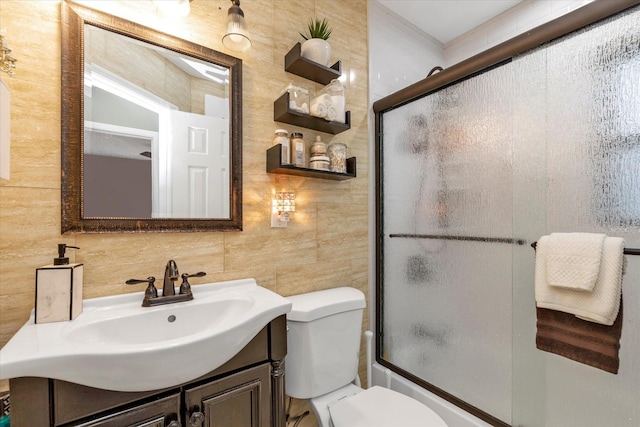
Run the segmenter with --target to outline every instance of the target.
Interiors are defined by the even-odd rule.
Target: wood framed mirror
[[[239,59],[108,14],[79,5],[62,2],[62,233],[242,231],[242,63]]]

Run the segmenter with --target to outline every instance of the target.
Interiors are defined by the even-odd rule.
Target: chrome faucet
[[[175,295],[175,291],[174,282],[179,278],[179,274],[176,262],[173,260],[169,260],[166,265],[165,269],[163,285],[163,296],[170,296]]]

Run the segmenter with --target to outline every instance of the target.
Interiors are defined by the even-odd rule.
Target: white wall
[[[445,62],[442,44],[436,40],[405,21],[375,1],[368,1],[369,29],[369,80],[370,100],[371,104],[380,99],[407,86],[425,78],[430,70],[436,66],[444,67]]]
[[[521,3],[457,38],[444,46],[445,67],[449,67],[461,61],[499,44],[525,32],[568,13],[593,1],[594,0],[526,0]]]
[[[370,99],[372,104],[379,99],[425,78],[429,71],[435,66],[448,67],[525,32],[577,9],[595,0],[527,0],[444,45],[432,37],[381,5],[377,0],[369,0],[369,41]]]

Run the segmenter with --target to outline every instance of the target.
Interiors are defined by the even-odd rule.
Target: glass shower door
[[[512,235],[512,197],[513,189],[511,165],[512,137],[513,81],[511,64],[507,64],[388,112],[384,114],[383,251],[382,325],[383,335],[383,353],[385,360],[465,402],[507,423],[511,420],[511,375],[512,297],[511,293]]]
[[[640,257],[628,256],[623,285],[624,316],[618,376],[536,349],[536,317],[534,287],[535,252],[528,244],[551,232],[591,232],[623,237],[627,247],[640,247],[640,6],[548,43],[484,72],[380,113],[381,142],[379,164],[380,219],[379,224],[379,357],[382,362],[469,410],[475,408],[492,424],[543,427],[590,426],[637,426],[640,421],[640,333]]]

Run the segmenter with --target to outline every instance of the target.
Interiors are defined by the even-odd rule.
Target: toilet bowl
[[[414,399],[389,389],[378,386],[373,387],[329,405],[328,407],[334,426],[365,427],[446,427],[446,423],[430,408]]]
[[[309,403],[315,414],[320,427],[447,427],[446,423],[430,408],[414,399],[389,389],[378,386],[374,386],[364,390],[351,384],[322,396],[309,399]]]
[[[287,333],[288,353],[285,359],[285,391],[291,397],[308,400],[318,420],[320,427],[446,427],[446,423],[430,408],[411,398],[389,389],[377,386],[364,390],[353,383],[357,376],[358,362],[362,317],[365,305],[364,294],[357,289],[343,287],[292,296],[287,298],[292,302],[291,312],[287,314],[288,335]]]

